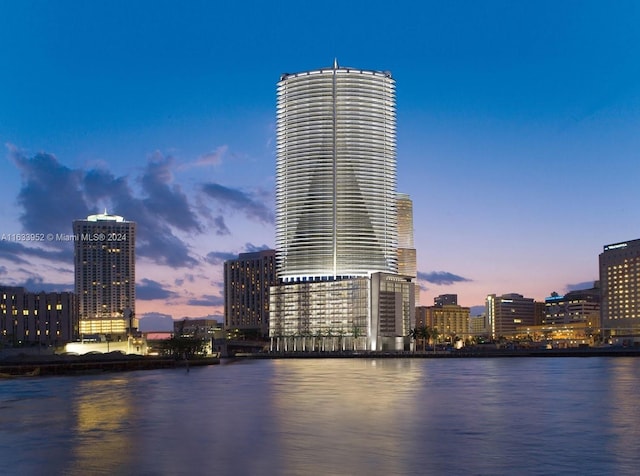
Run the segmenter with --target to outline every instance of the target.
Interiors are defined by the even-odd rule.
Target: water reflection
[[[214,474],[219,475],[394,474],[636,474],[640,463],[637,443],[640,432],[640,410],[634,400],[640,378],[640,368],[635,358],[529,358],[521,359],[459,359],[451,360],[375,359],[250,361],[203,368],[133,372],[120,374],[16,380],[0,384],[0,442],[3,470],[7,474],[61,475],[112,474],[173,475]]]
[[[71,435],[74,441],[72,458],[69,466],[70,472],[77,474],[120,474],[131,465],[131,460],[134,456],[130,450],[132,443],[131,433],[132,427],[132,413],[136,405],[136,398],[126,376],[112,376],[106,380],[85,380],[78,382],[71,401],[73,405],[72,411],[75,418],[75,425]]]
[[[415,410],[415,396],[422,379],[423,366],[412,360],[383,359],[379,360],[357,360],[351,361],[323,360],[276,361],[271,383],[273,403],[284,474],[308,474],[312,468],[324,474],[405,474],[408,448],[406,438],[389,436],[402,435],[411,424]]]
[[[638,403],[638,389],[640,385],[640,369],[636,360],[627,359],[616,363],[612,367],[607,386],[608,390],[607,395],[602,404],[610,415],[609,426],[606,430],[613,434],[609,445],[606,445],[605,450],[610,452],[612,456],[616,458],[619,467],[626,471],[638,471],[638,445],[629,444],[630,441],[640,442],[640,407]],[[635,466],[630,463],[636,460]]]

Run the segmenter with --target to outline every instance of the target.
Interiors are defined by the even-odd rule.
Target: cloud
[[[74,292],[74,284],[46,283],[39,277],[31,277],[26,280],[22,282],[17,283],[16,286],[24,287],[27,291],[38,293],[43,291],[47,293],[54,292],[58,293],[61,292]]]
[[[265,206],[263,202],[258,200],[254,200],[250,195],[237,189],[232,189],[216,183],[206,183],[202,185],[202,191],[209,197],[214,199],[221,205],[240,211],[250,218],[254,218],[260,222],[267,224],[274,224],[274,216],[271,210]]]
[[[206,255],[205,260],[207,263],[215,265],[222,264],[224,261],[236,259],[237,258],[237,254],[226,252],[211,252]]]
[[[259,245],[255,245],[251,243],[247,242],[245,245],[245,248],[246,252],[255,252],[262,251],[270,249],[270,247],[265,244]]]
[[[23,257],[34,257],[41,258],[53,261],[58,261],[73,262],[73,250],[68,245],[67,249],[61,250],[53,250],[35,247],[29,247],[14,241],[0,240],[0,258],[18,264],[27,264],[30,262]]]
[[[164,218],[167,223],[183,231],[198,232],[203,231],[195,214],[190,207],[186,196],[182,191],[179,185],[173,183],[173,177],[171,169],[174,163],[173,157],[169,156],[165,157],[157,152],[148,161],[144,172],[139,179],[146,196],[143,201],[148,211],[156,216]]]
[[[73,170],[59,163],[55,156],[45,153],[39,153],[31,158],[27,158],[14,148],[10,148],[10,155],[22,175],[22,185],[17,198],[18,204],[23,208],[19,218],[24,231],[36,233],[71,233],[72,219],[87,216],[89,211],[82,192],[82,185],[83,173],[77,170]]]
[[[218,216],[213,219],[213,223],[215,227],[216,231],[216,235],[221,236],[227,235],[231,234],[224,220],[224,216]]]
[[[473,280],[466,278],[448,272],[440,271],[434,271],[432,272],[418,272],[417,275],[418,280],[426,281],[438,285],[450,285],[456,282],[470,282]]]
[[[210,152],[200,155],[193,165],[197,167],[206,166],[212,166],[221,164],[223,155],[228,151],[228,147],[225,145],[219,147],[214,151]]]
[[[177,293],[176,293],[164,288],[160,283],[145,278],[141,280],[140,284],[136,284],[136,299],[141,300],[147,300],[166,299],[177,296]]]
[[[187,302],[188,305],[199,306],[220,306],[224,305],[224,298],[220,296],[210,295],[205,295],[198,299],[197,298],[191,299]]]
[[[154,312],[142,314],[139,320],[139,330],[142,332],[169,332],[173,331],[173,320],[171,315]]]
[[[566,287],[566,291],[568,292],[577,290],[581,290],[590,289],[594,287],[594,280],[590,281],[589,281],[572,284],[567,284]]]
[[[164,180],[172,174],[158,165],[153,171],[143,173],[141,180],[147,183],[147,192],[154,191],[157,202],[149,195],[142,199],[134,196],[126,177],[116,177],[109,171],[96,169],[88,171],[85,176],[84,185],[90,200],[94,203],[104,202],[110,205],[112,213],[124,216],[125,219],[136,222],[137,256],[147,258],[154,262],[175,268],[182,267],[193,267],[198,261],[191,256],[188,245],[174,234],[170,225],[180,228],[181,224],[187,228],[183,231],[194,230],[195,214],[190,210],[184,194],[176,192],[176,210],[165,210],[163,214],[157,214],[154,210],[160,207],[160,203],[169,200],[172,192],[167,190],[161,185],[155,186],[156,180]],[[181,213],[191,217],[182,222],[174,216]],[[167,209],[171,206],[165,204]]]
[[[8,274],[7,269],[5,266],[0,266],[0,275],[4,275]]]

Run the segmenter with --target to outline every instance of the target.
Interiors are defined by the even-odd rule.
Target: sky
[[[541,301],[551,293],[589,287],[598,277],[598,255],[606,244],[639,238],[640,158],[640,1],[368,1],[328,0],[317,4],[295,1],[27,1],[0,3],[0,283],[36,290],[73,290],[73,243],[17,241],[9,235],[23,233],[71,233],[71,221],[105,210],[138,223],[136,316],[184,318],[223,314],[223,262],[242,252],[274,247],[275,106],[279,75],[330,66],[336,57],[341,66],[390,71],[397,82],[398,191],[412,196],[422,305],[432,305],[435,295],[456,293],[462,306],[482,306],[487,294],[518,293]]]

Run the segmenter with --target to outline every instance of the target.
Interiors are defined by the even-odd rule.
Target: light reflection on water
[[[164,370],[85,376],[0,381],[0,472],[4,474],[50,474],[73,475],[104,474],[168,475],[183,474],[293,475],[338,474],[637,474],[639,465],[640,410],[636,397],[640,382],[640,360],[629,358],[521,358],[513,359],[351,359],[250,361],[185,370]]]

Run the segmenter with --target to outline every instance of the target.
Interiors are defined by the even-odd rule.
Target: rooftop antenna
[[[339,67],[337,58],[334,58],[334,63],[333,67],[334,69],[338,69]]]

